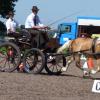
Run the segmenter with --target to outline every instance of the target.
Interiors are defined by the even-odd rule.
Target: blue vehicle
[[[68,39],[72,40],[77,38],[78,37],[85,37],[89,36],[96,37],[100,37],[100,18],[96,17],[78,17],[77,20],[76,24],[75,22],[71,23],[62,23],[58,25],[58,29],[59,35],[58,36],[60,44],[63,45],[67,40],[68,42]]]
[[[61,45],[65,43],[68,39],[72,40],[76,38],[77,38],[77,23],[63,23],[58,26],[59,36],[59,41]]]

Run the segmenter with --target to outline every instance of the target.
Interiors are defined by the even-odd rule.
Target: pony
[[[69,60],[68,58],[66,66],[61,69],[62,71],[66,71],[67,69],[74,60],[75,62],[76,67],[80,68],[83,72],[84,70],[83,65],[81,63],[81,56],[84,55],[85,55],[86,59],[87,57],[87,63],[90,58],[91,58],[93,62],[94,60],[92,59],[95,59],[95,68],[92,64],[92,68],[89,68],[89,64],[88,63],[89,72],[85,72],[88,73],[95,74],[95,73],[100,71],[100,38],[93,38],[95,39],[87,37],[88,38],[86,38],[79,37],[73,40],[70,40],[63,45],[59,48],[58,47],[57,53],[64,53],[62,52],[66,49],[68,49],[68,53],[72,56],[69,56]]]

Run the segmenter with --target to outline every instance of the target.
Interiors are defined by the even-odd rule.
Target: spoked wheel
[[[23,58],[23,62],[25,67],[25,70],[26,72],[36,74],[40,73],[43,69],[45,64],[45,57],[42,51],[38,49],[34,48],[33,48],[29,50],[25,53],[25,54]],[[28,69],[27,71],[26,69],[27,67]]]
[[[5,72],[11,72],[17,69],[18,66],[20,62],[21,58],[21,54],[19,49],[16,45],[12,43],[7,41],[8,42],[4,42],[0,44],[0,71]]]
[[[61,68],[62,70],[62,66],[63,68],[66,64],[66,58],[64,56],[60,55],[46,55],[46,59],[47,59],[45,67],[45,70],[49,73],[47,74],[54,75],[58,75],[62,73]]]

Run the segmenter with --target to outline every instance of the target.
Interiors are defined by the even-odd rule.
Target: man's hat
[[[32,10],[37,11],[39,10],[37,6],[33,6],[32,9]]]

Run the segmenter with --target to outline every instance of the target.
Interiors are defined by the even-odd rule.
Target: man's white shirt
[[[18,27],[18,22],[17,21],[13,19],[13,21],[10,17],[6,22],[7,33],[9,29],[13,32],[16,32],[16,28]]]
[[[34,21],[35,14],[33,13],[31,13],[27,18],[25,22],[25,28],[33,28],[35,26]],[[38,15],[35,16],[37,16],[36,21],[37,19],[38,25],[36,26],[43,26],[43,25],[40,20]]]

